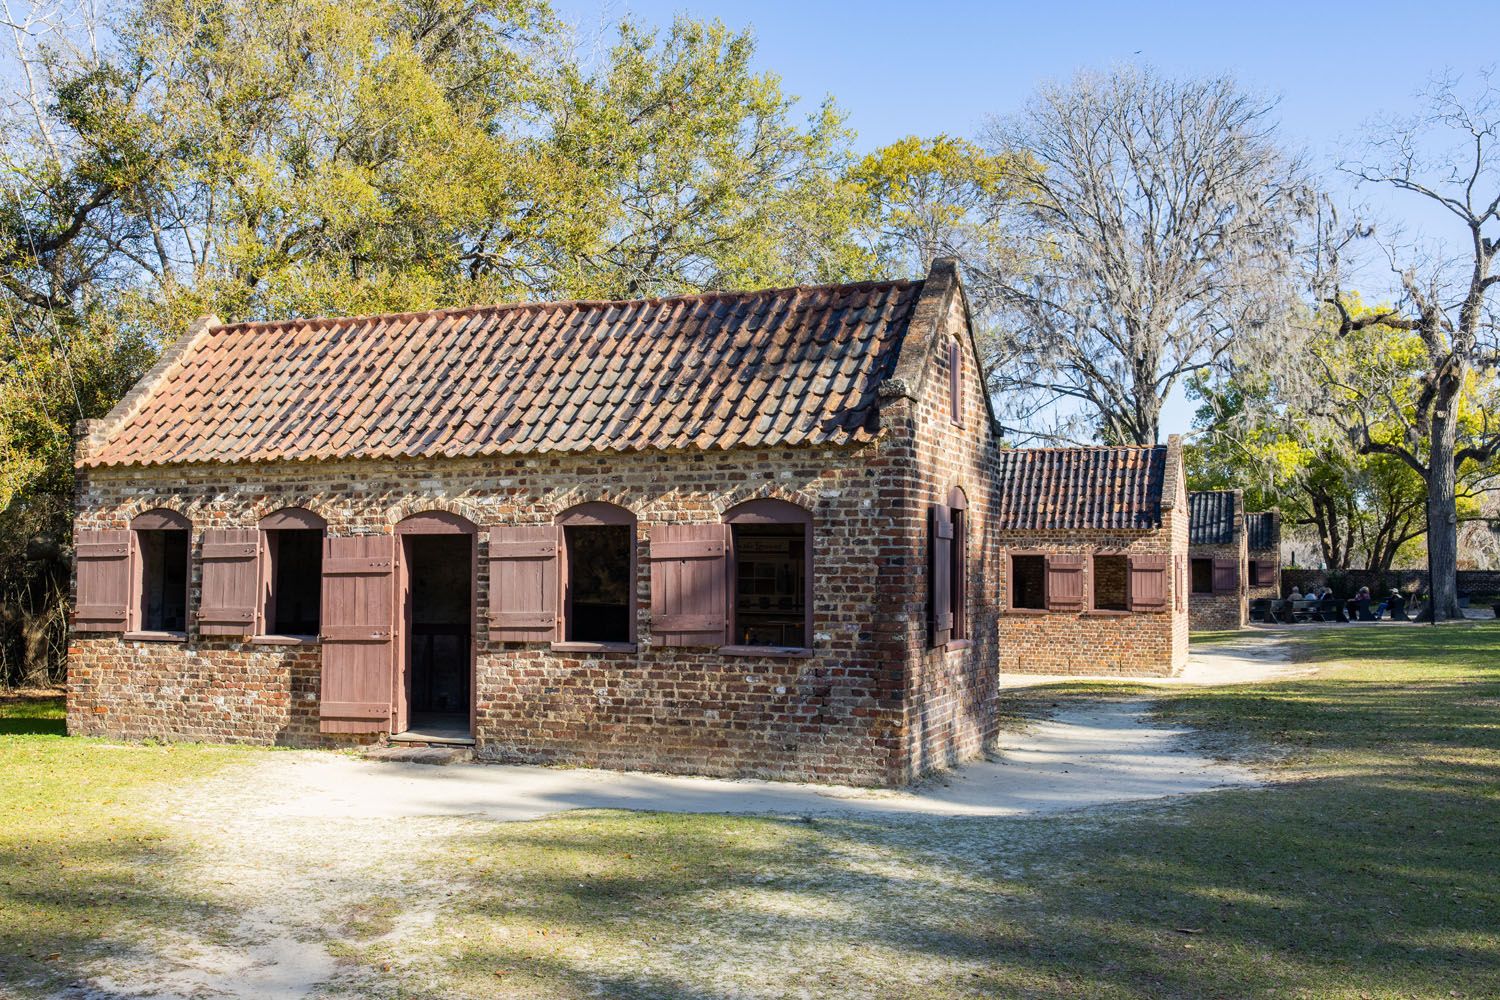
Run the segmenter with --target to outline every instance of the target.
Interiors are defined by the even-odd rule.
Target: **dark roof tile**
[[[1234,540],[1236,492],[1231,490],[1191,492],[1189,497],[1190,522],[1189,545],[1213,545],[1232,544]]]
[[[1167,450],[1165,446],[1129,447],[1017,449],[1002,451],[996,482],[997,497],[995,516],[1001,530],[1154,529],[1162,525],[1162,496],[1165,480]]]

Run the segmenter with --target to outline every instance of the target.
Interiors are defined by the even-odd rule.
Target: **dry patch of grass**
[[[62,701],[59,697],[0,697],[0,922],[0,983],[13,990],[41,992],[78,977],[105,931],[139,940],[188,920],[212,921],[216,915],[211,899],[173,884],[172,871],[177,858],[188,848],[165,826],[141,818],[142,807],[169,786],[203,776],[244,758],[249,751],[200,746],[119,745],[64,737]]]
[[[391,970],[393,995],[686,998],[773,997],[1331,997],[1484,997],[1500,995],[1500,858],[1500,720],[1488,703],[1500,694],[1500,629],[1455,627],[1427,635],[1392,628],[1299,636],[1300,657],[1326,668],[1311,677],[1231,688],[1151,690],[1163,717],[1197,727],[1216,747],[1258,747],[1275,785],[1039,819],[874,822],[588,812],[493,828],[468,838],[436,862],[452,872],[456,892],[429,929],[353,951],[350,957]],[[1038,692],[1017,711],[1044,711],[1058,699],[1134,693],[1132,686],[1090,684]]]

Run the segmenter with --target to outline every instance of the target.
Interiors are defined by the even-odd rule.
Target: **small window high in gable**
[[[950,421],[956,425],[963,425],[963,377],[962,350],[958,338],[950,338],[948,345],[948,358]]]
[[[323,553],[326,522],[316,514],[301,508],[287,508],[268,515],[259,522],[264,560],[262,580],[262,633],[270,635],[313,637],[319,633],[321,622],[321,586]]]
[[[186,634],[191,542],[191,523],[182,515],[162,508],[141,513],[130,523],[135,566],[134,592],[130,616],[132,630],[151,633]]]

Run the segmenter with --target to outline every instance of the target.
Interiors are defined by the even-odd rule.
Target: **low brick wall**
[[[1408,594],[1422,593],[1428,589],[1428,573],[1424,570],[1397,570],[1378,572],[1365,570],[1335,571],[1307,569],[1283,569],[1281,573],[1281,596],[1285,596],[1294,586],[1305,593],[1309,587],[1330,586],[1338,597],[1351,597],[1362,587],[1369,587],[1373,595],[1383,595],[1396,588]],[[1457,573],[1458,592],[1480,597],[1500,596],[1500,571],[1462,570]]]

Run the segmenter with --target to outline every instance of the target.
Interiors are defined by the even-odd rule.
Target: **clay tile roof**
[[[1230,544],[1234,542],[1235,491],[1200,491],[1189,494],[1190,525],[1189,530],[1189,545],[1209,545]]]
[[[892,375],[923,281],[884,282],[710,294],[641,301],[528,304],[365,317],[230,324],[207,328],[83,458],[84,465],[156,465],[213,462],[535,454],[543,452],[621,452],[652,448],[726,449],[745,446],[850,444],[870,439],[878,429],[878,386]]]
[[[1039,531],[1057,529],[1155,529],[1162,525],[1162,494],[1166,476],[1167,452],[1166,446],[1087,448],[1027,448],[1002,451],[996,479],[997,497],[995,516],[1000,530]]]
[[[1245,515],[1248,548],[1255,550],[1265,550],[1278,548],[1279,543],[1276,528],[1276,520],[1273,512],[1258,512]]]

